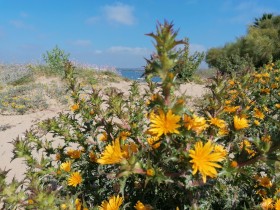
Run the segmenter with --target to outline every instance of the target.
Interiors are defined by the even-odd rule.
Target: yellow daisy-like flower
[[[226,128],[221,128],[223,129],[219,129],[218,135],[220,136],[224,136],[228,134],[229,134],[229,130]]]
[[[96,156],[94,152],[92,151],[90,151],[89,154],[89,158],[91,162],[96,162]]]
[[[190,155],[189,155],[192,159],[190,162],[194,164],[192,166],[193,170],[192,174],[196,174],[198,170],[201,174],[203,179],[204,184],[206,181],[206,177],[209,176],[213,178],[217,176],[217,173],[216,168],[221,168],[221,166],[217,163],[223,161],[225,158],[225,154],[220,152],[216,152],[214,151],[215,145],[213,145],[211,141],[208,141],[205,145],[200,141],[195,144],[195,149],[189,151]]]
[[[259,119],[264,119],[265,116],[259,109],[255,108],[254,111],[254,117],[258,118]]]
[[[153,168],[151,168],[146,171],[147,176],[154,176],[155,174],[155,172]]]
[[[105,152],[104,150],[101,156],[97,161],[100,164],[114,164],[119,163],[124,159],[123,154],[122,150],[121,152],[120,142],[118,138],[115,141],[105,147]]]
[[[76,199],[75,200],[75,204],[76,210],[82,210],[82,203],[80,199],[78,198]]]
[[[261,136],[261,140],[264,142],[270,142],[271,140],[271,136],[270,135],[266,135],[262,137]]]
[[[131,157],[132,154],[137,152],[138,150],[138,146],[133,142],[129,142],[128,144],[124,144],[121,148],[122,150],[122,154],[123,152],[122,156],[127,159],[130,157]]]
[[[258,126],[260,125],[260,122],[258,120],[254,120],[254,124]]]
[[[237,130],[239,130],[249,127],[248,120],[246,118],[242,117],[234,116],[234,128]]]
[[[109,201],[103,201],[101,205],[100,207],[99,205],[99,210],[119,210],[119,207],[122,205],[123,199],[124,198],[117,196],[118,197],[114,196],[110,198],[109,197]]]
[[[237,161],[232,161],[230,164],[230,166],[234,168],[238,167],[238,165]]]
[[[156,149],[160,146],[161,142],[160,142],[158,137],[157,136],[153,136],[148,138],[147,137],[147,141],[150,146],[154,149]]]
[[[159,137],[164,134],[165,135],[167,135],[169,133],[174,133],[179,134],[179,131],[176,129],[180,127],[180,125],[178,124],[180,120],[180,116],[173,114],[171,110],[168,111],[166,115],[163,110],[160,110],[158,115],[153,112],[150,115],[150,119],[151,123],[149,131],[158,137]]]
[[[61,204],[60,206],[61,210],[66,210],[67,209],[67,205],[65,204]]]
[[[218,118],[211,118],[210,120],[210,124],[217,126],[219,128],[225,128],[226,126],[226,122],[225,121]]]
[[[258,180],[259,184],[264,187],[268,188],[272,187],[272,183],[270,179],[266,176],[264,177],[260,177]]]
[[[70,110],[74,112],[79,109],[79,104],[75,104],[73,105],[72,105],[70,109],[72,109]]]
[[[280,210],[280,199],[277,199],[275,205],[275,210]]]
[[[274,209],[273,208],[273,200],[270,198],[266,198],[265,200],[264,198],[261,204],[261,208],[264,210]]]
[[[80,150],[76,150],[70,149],[67,151],[67,155],[71,158],[76,159],[80,158],[81,154],[81,151]]]
[[[81,178],[80,172],[73,172],[68,179],[68,185],[71,186],[75,187],[80,184],[82,183],[82,176]]]
[[[280,109],[280,103],[275,104],[275,107],[279,109]]]
[[[125,140],[132,134],[130,132],[126,131],[122,131],[119,136],[121,140]]]
[[[184,118],[184,125],[187,130],[191,130],[195,131],[198,135],[208,127],[208,126],[204,117],[199,117],[195,115],[193,115],[193,117],[186,115]]]
[[[34,201],[32,199],[28,199],[28,205],[30,205],[34,204]]]
[[[138,201],[134,207],[136,210],[151,210],[152,208],[150,206],[146,205],[145,206],[142,202]]]
[[[68,162],[65,162],[60,165],[60,169],[65,171],[68,172],[71,170],[71,161],[66,161]]]
[[[237,111],[240,107],[241,106],[225,106],[224,109],[225,112],[232,113]]]
[[[108,137],[106,132],[104,132],[100,135],[99,140],[102,141],[107,141]]]

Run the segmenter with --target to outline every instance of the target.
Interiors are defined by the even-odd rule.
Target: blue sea
[[[142,68],[117,68],[117,70],[121,76],[132,80],[143,81],[145,81],[145,79],[146,78],[142,77],[144,73],[144,69]],[[159,82],[161,80],[158,78],[153,78],[154,83],[155,82]]]

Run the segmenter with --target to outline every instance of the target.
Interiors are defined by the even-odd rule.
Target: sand
[[[10,170],[7,181],[10,182],[14,176],[18,180],[22,180],[25,170],[25,166],[21,159],[16,159],[11,161],[12,156],[13,156],[12,152],[13,146],[10,142],[11,142],[18,137],[22,137],[27,129],[28,130],[37,123],[43,120],[57,116],[59,112],[68,111],[67,108],[63,110],[58,106],[52,106],[50,109],[44,110],[29,114],[19,115],[0,115],[0,127],[5,127],[5,130],[0,130],[0,169],[5,170],[11,169]],[[181,85],[179,93],[184,93],[188,96],[194,98],[201,97],[206,91],[205,86],[192,83]],[[110,87],[114,87],[119,89],[127,94],[130,86],[131,82],[122,82],[120,83],[114,83],[110,84]],[[147,87],[143,83],[141,86],[142,92]]]

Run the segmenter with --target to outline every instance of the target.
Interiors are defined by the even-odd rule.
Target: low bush
[[[156,59],[147,60],[147,66],[145,72],[148,89],[144,95],[140,95],[137,82],[132,84],[128,95],[114,89],[104,92],[93,89],[89,92],[83,91],[75,78],[74,69],[69,61],[65,67],[65,73],[72,99],[71,113],[62,113],[57,117],[41,122],[38,129],[27,131],[24,138],[18,138],[12,141],[14,158],[23,158],[27,169],[24,180],[20,181],[13,180],[9,185],[5,182],[8,171],[1,171],[0,186],[1,201],[6,209],[22,208],[29,209],[151,209],[280,209],[279,180],[279,170],[280,126],[279,122],[280,98],[279,85],[280,75],[279,66],[271,63],[257,71],[239,75],[223,76],[218,74],[209,85],[210,94],[205,97],[198,111],[194,113],[186,104],[186,96],[173,94],[180,86],[172,70],[178,60],[176,50],[181,41],[177,41],[172,24],[166,23],[158,25],[156,33],[149,34],[156,40]],[[151,80],[153,76],[160,76],[161,82],[157,84]],[[46,138],[47,134],[52,134],[52,138]]]

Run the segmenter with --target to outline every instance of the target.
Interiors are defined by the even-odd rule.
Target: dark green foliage
[[[235,42],[227,44],[220,48],[213,48],[209,49],[206,55],[206,61],[210,67],[214,67],[218,69],[222,72],[242,71],[247,70],[252,68],[252,66],[256,67],[260,67],[267,63],[271,61],[275,61],[280,59],[280,16],[274,16],[271,14],[265,14],[260,18],[256,18],[254,23],[248,27],[248,32],[244,37],[238,38]]]

